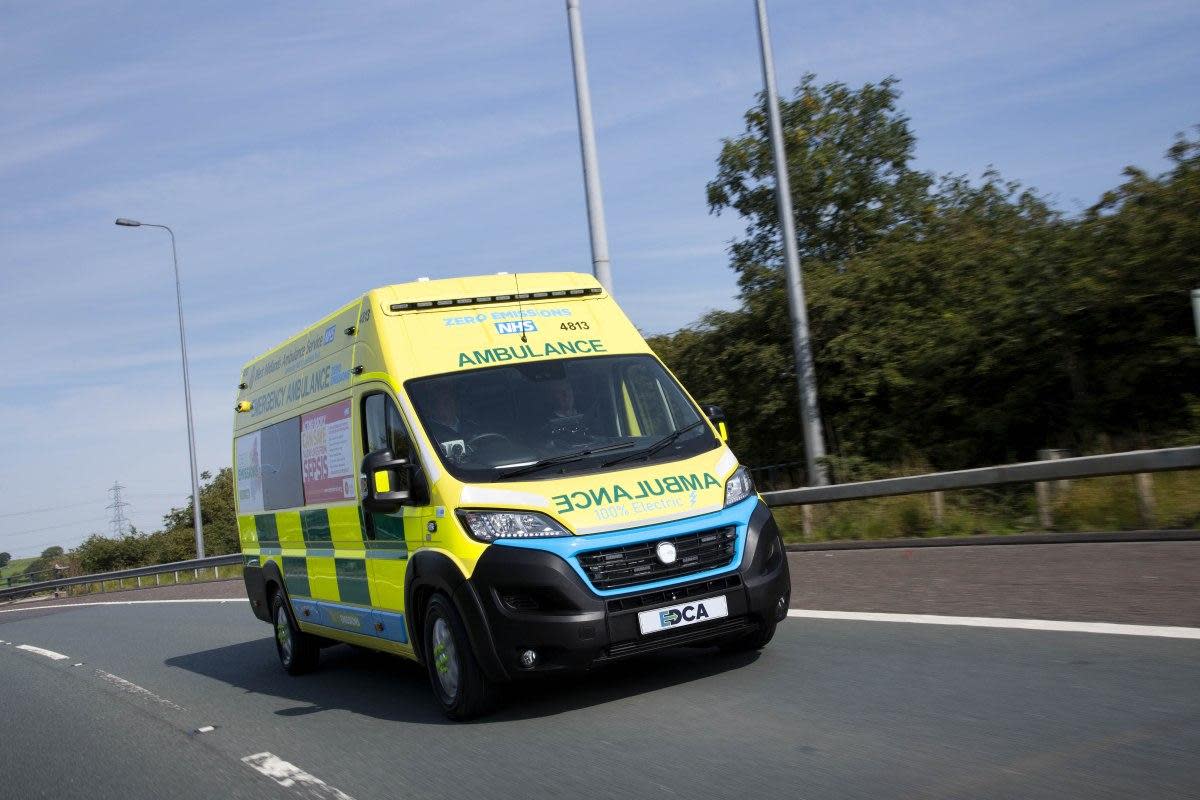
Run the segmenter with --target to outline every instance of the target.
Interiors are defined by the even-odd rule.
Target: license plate
[[[637,615],[641,634],[649,634],[677,628],[728,616],[728,608],[725,596],[718,596],[641,612]]]

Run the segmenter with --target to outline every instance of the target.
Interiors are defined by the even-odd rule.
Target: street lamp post
[[[776,190],[781,239],[785,258],[785,268],[794,353],[799,392],[808,481],[812,485],[826,485],[828,481],[824,463],[825,449],[818,400],[815,369],[809,336],[807,311],[797,247],[787,162],[783,139],[772,51],[765,4],[765,0],[756,0],[756,5],[765,97],[768,112],[769,134],[776,175]]]
[[[591,249],[593,260],[593,273],[597,280],[610,295],[613,291],[610,262],[590,95],[580,13],[579,0],[566,0],[576,97],[579,131]]]
[[[193,502],[195,539],[197,558],[205,558],[202,524],[199,480],[195,444],[195,438],[186,341],[180,279],[175,238],[173,231],[169,226],[157,224],[146,223],[124,218],[119,218],[114,221],[117,226],[132,227],[153,227],[166,230],[170,237],[173,258],[181,350],[181,354],[186,413]]]

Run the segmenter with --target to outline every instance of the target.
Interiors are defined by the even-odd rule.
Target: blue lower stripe
[[[404,644],[409,642],[403,613],[376,610],[369,608],[304,598],[292,597],[291,602],[296,618],[300,621]]]

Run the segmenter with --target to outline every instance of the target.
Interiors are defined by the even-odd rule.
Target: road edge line
[[[1200,639],[1200,628],[1177,626],[1157,626],[1115,623],[1067,621],[1032,619],[951,616],[923,614],[906,614],[867,612],[852,612],[800,609],[790,609],[787,616],[795,618],[873,622],[924,624],[972,627],[1139,636],[1186,639]]]
[[[97,606],[133,605],[148,604],[175,604],[198,603],[231,603],[248,602],[248,598],[193,598],[188,599],[135,600],[117,601],[100,601],[77,603],[62,603],[51,605],[40,605],[15,608],[0,608],[0,614],[24,611],[65,608]]]

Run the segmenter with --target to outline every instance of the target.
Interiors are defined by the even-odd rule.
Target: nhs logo
[[[533,332],[537,332],[537,327],[535,322],[531,320],[521,320],[519,321],[507,321],[494,323],[496,329],[499,334],[513,334]]]

